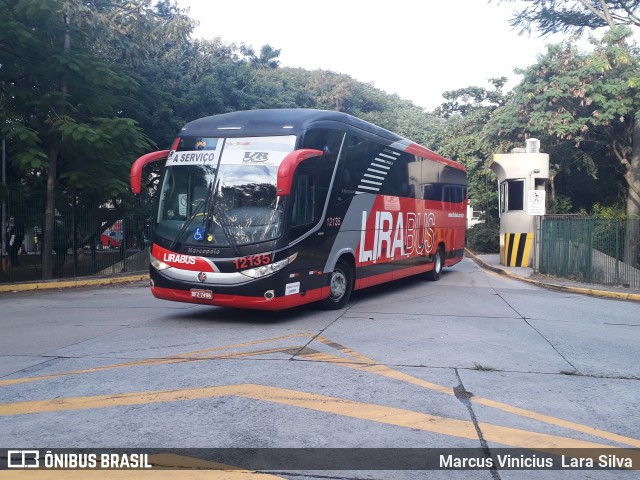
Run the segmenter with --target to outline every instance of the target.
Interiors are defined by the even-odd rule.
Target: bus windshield
[[[276,184],[278,168],[284,157],[294,149],[296,137],[292,135],[269,137],[215,138],[182,137],[178,148],[170,154],[166,164],[166,171],[161,190],[156,229],[157,235],[174,239],[174,243],[198,246],[232,246],[235,250],[239,246],[272,240],[279,237],[283,230],[283,203],[276,194]]]

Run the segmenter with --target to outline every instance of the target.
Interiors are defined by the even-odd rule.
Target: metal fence
[[[616,285],[640,289],[640,270],[624,262],[626,221],[572,216],[546,216],[541,220],[540,235],[540,256],[539,269],[541,273],[553,275],[584,282],[605,285]]]
[[[148,268],[148,241],[151,231],[150,207],[144,198],[129,197],[115,204],[99,204],[93,199],[80,194],[61,196],[56,199],[56,209],[53,254],[54,269],[53,278],[71,278],[143,271]],[[45,197],[41,192],[15,191],[0,192],[2,228],[0,283],[12,283],[38,280],[42,278],[42,245],[45,205]]]

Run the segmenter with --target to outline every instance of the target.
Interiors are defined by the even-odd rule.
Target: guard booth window
[[[524,179],[519,179],[517,180],[506,180],[500,184],[500,209],[501,213],[512,211],[524,211]]]

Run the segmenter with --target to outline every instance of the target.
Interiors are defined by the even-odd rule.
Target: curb
[[[27,291],[60,289],[86,287],[104,286],[136,282],[149,279],[149,273],[142,274],[102,278],[80,278],[73,280],[61,280],[34,282],[15,284],[0,285],[0,293],[17,292]]]
[[[500,268],[489,264],[465,248],[465,254],[481,267],[492,271],[498,274],[502,275],[531,284],[541,287],[553,290],[581,294],[605,298],[640,302],[640,294],[600,290],[580,287],[575,287],[545,282],[529,278],[519,276]]]

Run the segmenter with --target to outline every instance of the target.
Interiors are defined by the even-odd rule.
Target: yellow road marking
[[[82,480],[86,479],[127,480],[172,480],[176,478],[176,469],[189,469],[188,478],[198,480],[240,480],[248,478],[252,480],[282,480],[284,477],[261,473],[219,463],[182,455],[164,453],[149,455],[149,463],[155,468],[162,468],[162,470],[80,470],[48,470],[42,469],[26,470],[0,471],[0,479],[35,480],[58,480],[75,479]],[[184,472],[179,476],[184,477]]]
[[[364,371],[414,385],[451,396],[455,395],[453,388],[440,385],[394,370],[327,338],[307,333],[299,333],[193,351],[177,356],[149,359],[42,376],[22,378],[0,381],[0,386],[4,386],[56,378],[66,376],[92,373],[114,369],[141,366],[150,366],[175,363],[247,357],[278,353],[297,354],[308,360],[335,364],[348,368]],[[640,447],[640,440],[616,434],[585,425],[543,414],[484,398],[471,396],[470,401],[503,411],[508,413],[595,436],[630,446]],[[310,348],[301,346],[292,346],[276,348],[235,352],[216,355],[210,354],[296,338],[314,338],[321,343],[342,353],[345,357],[319,352]]]
[[[584,433],[623,444],[634,447],[640,448],[640,440],[632,437],[624,436],[596,428],[570,421],[524,409],[481,397],[470,397],[471,402],[480,404],[519,416],[528,418],[545,423]]]
[[[293,347],[284,347],[282,348],[270,349],[247,352],[239,352],[221,355],[205,357],[169,357],[157,359],[147,359],[133,362],[129,362],[87,369],[77,370],[41,376],[12,379],[0,381],[0,386],[6,386],[26,383],[82,374],[94,373],[122,368],[144,366],[154,366],[189,362],[236,358],[285,352],[290,352]]]
[[[452,419],[403,409],[292,390],[253,384],[241,384],[174,390],[148,391],[86,397],[70,397],[57,399],[0,404],[0,416],[18,415],[102,408],[215,398],[226,396],[236,396],[296,407],[396,426],[473,440],[477,440],[477,434],[472,421]],[[479,423],[485,440],[509,446],[545,451],[549,449],[599,448],[612,448],[611,446],[582,440],[500,426],[487,423]],[[615,449],[634,459],[634,464],[640,464],[640,452]]]
[[[481,397],[471,396],[469,401],[480,404],[519,416],[577,431],[631,446],[640,448],[640,440],[620,435],[578,423],[539,413]],[[442,393],[454,396],[455,392],[452,388],[439,385],[421,379],[392,369],[384,365],[377,364],[372,360],[354,352],[354,356],[357,362],[367,362],[365,363],[352,363],[346,362],[340,357],[318,353],[304,356],[313,360],[331,363],[338,363],[345,367],[365,371],[436,391]],[[330,344],[344,353],[353,352],[347,348],[329,340],[317,338],[324,343]]]
[[[226,358],[233,358],[237,356],[251,356],[290,351],[293,347],[289,347],[278,349],[261,350],[216,356],[202,357],[205,355],[219,351],[227,350],[283,340],[299,337],[310,337],[310,334],[292,334],[289,335],[217,347],[189,352],[180,355],[158,358],[145,359],[93,368],[76,370],[41,376],[17,378],[16,379],[0,380],[0,387],[53,379],[66,376],[95,373],[114,369],[143,366],[153,366],[194,361],[202,361]]]

